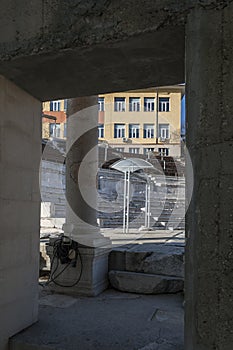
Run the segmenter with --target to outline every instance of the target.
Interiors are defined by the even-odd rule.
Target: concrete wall
[[[194,188],[192,200],[187,215],[186,237],[187,236],[185,289],[186,301],[185,332],[185,350],[229,350],[233,348],[233,297],[232,293],[233,279],[233,188],[232,184],[233,174],[233,157],[232,146],[233,142],[232,121],[233,100],[232,95],[233,88],[232,71],[233,49],[233,2],[220,11],[210,7],[209,11],[202,9],[195,9],[188,19],[187,33],[187,145],[192,159],[194,180]],[[190,190],[189,183],[192,176],[187,168],[187,194]]]
[[[186,0],[143,1],[139,0],[117,1],[113,0],[65,1],[61,0],[37,1],[23,0],[19,2],[9,0],[0,2],[0,72],[39,99],[45,101],[65,97],[88,96],[111,91],[122,91],[122,86],[126,90],[154,86],[155,82],[157,86],[184,82],[184,25]],[[90,84],[91,79],[96,84]]]
[[[0,214],[1,222],[0,247],[0,350],[7,349],[8,338],[37,320],[37,305],[39,250],[39,225],[40,207],[39,184],[39,166],[41,147],[40,137],[41,133],[41,103],[4,78],[0,76]]]

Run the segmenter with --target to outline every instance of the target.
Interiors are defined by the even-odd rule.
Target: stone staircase
[[[111,251],[109,258],[109,280],[112,287],[118,290],[125,292],[148,294],[154,294],[175,293],[183,291],[184,285],[184,248],[183,233],[181,233],[163,244],[150,243],[136,244],[115,248]]]
[[[156,181],[151,185],[150,208],[150,227],[154,230],[163,229],[174,229],[181,230],[185,228],[185,179],[181,177],[180,178],[169,176],[156,176]],[[123,188],[123,176],[118,172],[100,169],[100,175],[104,180],[105,192],[103,197],[103,191],[99,190],[99,196],[98,200],[99,206],[99,211],[98,216],[100,220],[100,226],[103,228],[115,228],[122,227],[123,221],[123,204],[122,189],[118,188],[118,197],[116,193],[117,199],[114,199],[112,194],[115,187],[120,184]],[[144,211],[145,205],[145,182],[132,175],[131,180],[133,191],[129,206],[129,228],[139,228],[145,225],[145,215]]]

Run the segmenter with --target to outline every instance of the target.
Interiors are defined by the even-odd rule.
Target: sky
[[[185,111],[186,113],[185,108],[185,95],[184,95],[181,102],[181,135],[185,135],[185,119],[186,115]]]

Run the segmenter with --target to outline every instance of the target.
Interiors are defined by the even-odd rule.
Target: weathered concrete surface
[[[151,244],[147,245],[140,245],[133,249],[133,251],[126,251],[126,271],[138,272],[152,274],[160,274],[170,276],[184,277],[184,249],[172,246]]]
[[[186,284],[185,288],[186,304],[186,349],[191,350],[207,349],[230,350],[233,346],[233,297],[232,293],[233,269],[233,219],[232,215],[233,201],[233,157],[232,146],[233,142],[232,123],[233,100],[232,96],[233,86],[233,44],[233,2],[220,11],[214,9],[193,11],[188,20],[187,33],[187,135],[187,144],[192,160],[195,181],[192,201],[188,211],[186,232],[187,236],[186,265]],[[191,176],[188,168],[187,184]]]
[[[13,0],[1,2],[0,7],[0,72],[39,99],[46,100],[63,97],[87,96],[112,91],[118,91],[179,83],[184,82],[184,21],[186,13],[185,1],[165,0],[161,1],[147,0],[115,1],[111,0],[65,1],[57,0],[32,2],[28,0],[17,3]]]
[[[0,243],[0,340],[0,350],[7,349],[8,338],[31,324],[37,320],[38,298],[39,245],[39,220],[40,206],[39,183],[39,167],[41,147],[41,103],[33,98],[0,75],[0,204],[0,219],[1,224]]]
[[[125,292],[137,293],[148,294],[156,294],[175,293],[183,291],[184,286],[184,282],[182,278],[177,277],[173,277],[162,275],[149,274],[132,272],[124,271],[119,271],[113,270],[109,272],[109,278],[111,286],[118,290]]]
[[[74,298],[58,295],[43,295],[40,300],[40,305],[39,322],[28,329],[12,338],[10,344],[10,350],[40,350],[44,349],[49,350],[93,350],[150,350],[183,350],[183,312],[182,303],[183,299],[181,295],[168,295],[146,296],[136,294],[122,293],[113,290],[109,290],[95,298]]]
[[[184,277],[184,247],[179,247],[171,246],[163,244],[154,244],[146,243],[144,244],[135,244],[129,249],[122,247],[112,250],[109,257],[109,269],[112,270],[128,271],[145,273],[154,274],[160,274],[170,276]]]

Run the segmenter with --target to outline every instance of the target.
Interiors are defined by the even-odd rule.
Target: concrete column
[[[186,50],[187,98],[187,146],[191,156],[194,174],[194,186],[193,197],[186,218],[186,232],[187,236],[185,290],[186,305],[185,328],[185,350],[231,350],[233,345],[233,247],[233,124],[233,81],[232,77],[233,47],[233,3],[229,4],[222,8],[223,1],[215,6],[195,8],[189,13],[186,34],[187,45]],[[188,182],[192,175],[188,174]],[[189,182],[187,189],[189,191]]]
[[[99,293],[107,287],[108,283],[107,272],[108,274],[108,255],[110,247],[110,240],[101,235],[100,230],[97,224],[97,190],[96,186],[97,182],[98,160],[98,102],[96,96],[71,99],[68,104],[67,139],[66,178],[66,198],[67,202],[66,213],[66,224],[63,226],[64,234],[79,243],[83,266],[82,276],[79,283],[72,288],[63,288],[60,286],[70,285],[76,280],[80,270],[80,264],[78,263],[76,268],[72,267],[68,268],[58,279],[59,286],[52,286],[58,291],[71,294],[95,295]],[[58,272],[64,267],[60,266]]]
[[[0,244],[0,350],[7,350],[8,338],[37,321],[38,305],[39,246],[40,208],[39,179],[39,168],[41,156],[41,103],[19,88],[1,76],[0,81],[0,219],[1,227]]]

